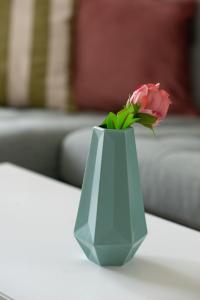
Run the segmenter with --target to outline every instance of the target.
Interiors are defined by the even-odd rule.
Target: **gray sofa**
[[[135,131],[142,185],[146,210],[160,216],[191,227],[200,230],[200,118],[177,117],[168,117],[166,121],[157,128],[155,137],[145,128],[139,125],[135,125]],[[62,112],[57,112],[41,110],[30,110],[0,109],[0,162],[8,161],[51,177],[61,180],[79,187],[81,186],[88,151],[91,137],[92,126],[100,124],[105,115],[94,113],[86,113],[66,114]]]
[[[86,127],[95,125],[101,121],[102,117],[100,114],[91,113],[71,114],[66,115],[64,112],[60,112],[34,109],[21,110],[5,108],[6,109],[0,108],[0,162],[8,161],[13,163],[54,178],[60,178],[59,163],[62,140],[68,134],[82,127]]]
[[[200,118],[187,118],[174,116],[167,119],[156,131],[156,138],[146,129],[139,126],[135,128],[136,139],[145,206],[147,211],[191,227],[200,230]],[[21,110],[5,108],[0,108],[0,162],[8,161],[51,177],[59,179],[79,187],[81,186],[91,135],[91,127],[100,123],[104,116],[97,113],[86,113],[66,114],[62,112],[57,112],[41,110]],[[191,47],[191,81],[193,89],[193,96],[200,108],[200,0],[198,0],[199,5],[194,25],[194,37]]]

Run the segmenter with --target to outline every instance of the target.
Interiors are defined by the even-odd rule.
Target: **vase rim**
[[[98,130],[112,132],[124,132],[129,130],[133,130],[135,128],[131,127],[123,129],[112,129],[104,128],[100,126],[94,126],[93,128]]]

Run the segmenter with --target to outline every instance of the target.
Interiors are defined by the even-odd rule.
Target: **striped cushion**
[[[69,81],[69,65],[70,33],[70,22],[72,14],[72,0],[0,0],[0,105],[6,105],[20,107],[30,106],[35,107],[67,108],[68,97],[69,91],[68,87]]]

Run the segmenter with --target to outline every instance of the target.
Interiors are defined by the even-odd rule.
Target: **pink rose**
[[[140,88],[133,92],[132,96],[129,98],[127,104],[140,104],[140,108],[139,112],[144,113],[146,113],[155,116],[157,119],[155,124],[153,125],[156,125],[167,116],[168,109],[171,102],[169,98],[169,94],[164,90],[160,90],[160,84],[158,83],[156,84],[145,84],[140,87]]]

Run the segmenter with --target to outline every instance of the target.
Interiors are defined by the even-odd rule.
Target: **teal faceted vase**
[[[147,234],[147,230],[145,218],[143,201],[139,175],[134,132],[133,128],[118,130],[106,129],[99,127],[94,127],[92,137],[90,149],[84,177],[80,202],[75,226],[74,235],[88,259],[99,265],[106,266],[119,266],[124,264],[132,258]]]

